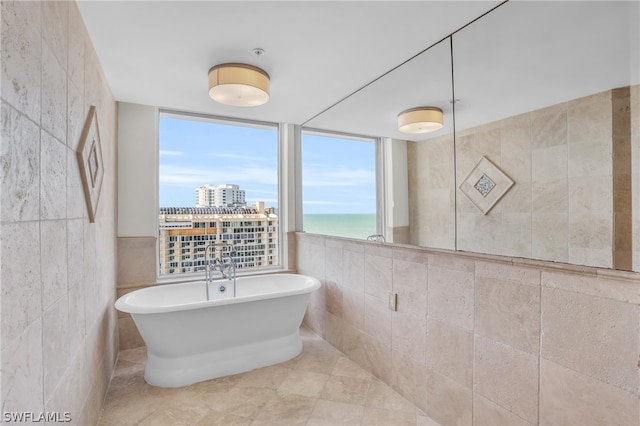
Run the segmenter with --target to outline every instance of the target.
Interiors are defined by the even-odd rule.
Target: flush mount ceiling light
[[[398,131],[405,133],[416,134],[425,133],[441,129],[443,126],[443,112],[440,108],[434,107],[419,107],[406,110],[398,114]]]
[[[269,100],[269,87],[270,79],[268,74],[260,68],[246,64],[234,63],[227,63],[214,66],[210,69],[208,74],[209,88],[209,95],[213,100],[226,105],[245,107],[262,105]]]

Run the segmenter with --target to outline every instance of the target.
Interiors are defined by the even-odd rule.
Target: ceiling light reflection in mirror
[[[305,127],[355,134],[419,141],[431,137],[453,132],[451,67],[450,42],[447,38],[393,70],[306,123]],[[421,105],[427,105],[441,109],[443,113],[443,127],[439,130],[426,134],[412,134],[402,133],[398,128],[398,113]]]

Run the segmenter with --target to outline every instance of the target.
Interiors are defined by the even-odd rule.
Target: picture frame
[[[514,184],[514,181],[486,157],[484,155],[465,179],[459,187],[462,192],[483,215],[487,215],[494,206],[507,192]]]
[[[81,136],[78,148],[76,152],[81,175],[86,203],[90,222],[94,224],[101,192],[104,174],[104,167],[101,144],[96,111],[96,106],[92,105],[89,110]]]

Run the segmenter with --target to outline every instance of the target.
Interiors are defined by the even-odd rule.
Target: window
[[[253,256],[246,263],[239,256],[236,260],[238,268],[258,268],[278,266],[279,250],[272,251],[254,244],[256,238],[266,238],[265,229],[273,230],[277,248],[278,230],[278,127],[274,124],[225,120],[213,117],[196,116],[165,111],[159,115],[159,276],[204,272],[204,247],[209,244],[225,242],[233,244],[236,254],[252,250]],[[181,250],[172,253],[173,258],[169,259],[170,244],[181,241]]]
[[[376,160],[376,139],[364,138],[303,130],[302,135],[302,155],[303,229],[307,232],[353,238],[364,239],[371,235],[379,234],[377,223]]]

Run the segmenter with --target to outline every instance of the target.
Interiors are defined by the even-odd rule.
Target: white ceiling
[[[497,1],[86,1],[80,0],[78,5],[116,100],[218,115],[300,124],[355,90],[497,5]],[[271,78],[271,100],[263,106],[250,108],[229,107],[217,104],[208,97],[207,72],[214,65],[228,62],[240,62],[255,65],[267,71]],[[251,50],[260,47],[267,52],[259,58]]]
[[[425,104],[441,107],[445,112],[445,128],[437,133],[451,131],[451,68],[449,40],[422,54],[315,118],[318,114],[501,3],[497,1],[79,1],[78,4],[116,100],[230,117],[299,124],[309,121],[308,126],[374,136],[403,137],[396,130],[395,119],[400,110]],[[640,8],[638,0],[628,2],[560,1],[553,2],[512,0],[457,33],[453,38],[456,99],[456,129],[464,128],[611,88],[640,82],[638,61]],[[271,99],[263,106],[247,108],[219,105],[207,96],[207,71],[211,66],[227,62],[242,62],[261,67],[271,75]],[[258,46],[267,52],[259,57],[251,52]]]

